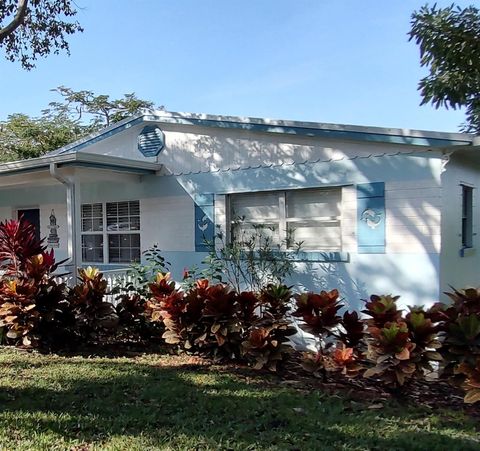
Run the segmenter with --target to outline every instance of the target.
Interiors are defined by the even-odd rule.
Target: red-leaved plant
[[[53,273],[62,262],[56,263],[53,251],[48,252],[43,240],[37,240],[34,226],[21,218],[0,223],[0,268],[3,274],[0,284],[0,325],[4,330],[4,334],[8,342],[28,346],[58,346],[64,344],[72,318],[68,303],[65,298],[65,285],[56,281]]]
[[[393,297],[389,295],[381,296],[373,295],[366,303],[365,313],[370,317],[367,321],[367,342],[368,346],[367,359],[372,366],[364,373],[364,377],[375,377],[393,388],[404,386],[406,382],[416,378],[424,378],[427,372],[433,372],[432,362],[442,360],[441,355],[436,351],[442,346],[437,337],[438,328],[433,322],[428,313],[421,307],[410,308],[410,312],[404,317],[396,305],[399,296]]]

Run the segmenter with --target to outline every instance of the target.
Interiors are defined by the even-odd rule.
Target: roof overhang
[[[124,172],[141,175],[154,174],[162,169],[162,165],[157,163],[134,160],[110,156],[85,153],[70,153],[58,155],[49,155],[42,157],[0,164],[0,177],[2,176],[49,170],[51,163],[56,164],[58,168],[67,167],[85,167],[108,170],[118,172]]]
[[[230,129],[271,134],[282,134],[291,136],[321,138],[353,141],[402,145],[436,148],[444,148],[460,146],[471,146],[475,138],[473,134],[459,133],[450,133],[431,131],[391,128],[295,121],[276,120],[246,117],[225,116],[204,114],[157,111],[146,111],[123,120],[54,151],[49,153],[50,156],[67,154],[77,152],[91,145],[115,135],[138,124],[155,122],[159,125],[177,125],[200,128],[207,128]]]

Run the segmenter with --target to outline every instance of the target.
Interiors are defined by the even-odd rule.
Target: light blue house
[[[281,242],[289,228],[294,230],[295,240],[303,242],[303,253],[298,257],[296,283],[310,289],[338,287],[353,308],[371,293],[400,293],[405,304],[422,304],[436,301],[449,284],[459,286],[479,284],[480,250],[477,188],[480,183],[480,153],[473,135],[259,119],[148,111],[115,124],[101,131],[40,158],[0,165],[0,217],[9,218],[24,214],[55,249],[59,258],[68,258],[69,269],[88,264],[115,271],[141,258],[142,252],[156,243],[172,263],[174,275],[178,277],[184,267],[201,262],[205,255],[203,237],[213,237],[215,223],[229,236],[232,216],[245,216],[244,228],[256,223],[269,224],[275,239]]]

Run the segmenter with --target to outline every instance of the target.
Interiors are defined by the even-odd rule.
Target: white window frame
[[[89,264],[93,265],[97,264],[108,265],[124,265],[129,263],[127,262],[110,262],[109,249],[109,235],[120,235],[127,234],[131,235],[135,234],[139,235],[140,245],[140,252],[141,250],[141,233],[142,227],[140,200],[130,200],[126,201],[116,201],[100,202],[82,203],[81,207],[88,205],[102,204],[102,219],[103,231],[83,231],[83,215],[80,219],[81,235],[81,241],[80,245],[81,249],[81,258],[82,264]],[[124,202],[139,202],[139,212],[140,224],[138,230],[123,230],[107,231],[107,204],[114,203],[120,204]],[[103,262],[83,261],[83,254],[82,237],[85,235],[94,235],[103,237]]]
[[[340,242],[338,250],[330,250],[326,252],[342,252],[343,246],[343,232],[342,228],[343,220],[343,186],[333,186],[331,187],[313,187],[284,190],[269,190],[250,192],[229,193],[226,198],[227,239],[230,243],[233,239],[232,232],[232,225],[235,221],[232,217],[232,196],[239,195],[248,195],[255,196],[256,194],[273,193],[278,194],[279,200],[279,219],[278,217],[279,232],[280,250],[285,252],[292,249],[286,247],[287,229],[287,222],[291,223],[303,221],[316,221],[324,223],[331,222],[338,222],[340,230]],[[287,192],[303,191],[306,190],[326,190],[324,191],[338,190],[340,194],[340,214],[337,216],[313,217],[309,218],[293,217],[287,217]],[[319,248],[317,249],[306,249],[305,252],[325,252],[325,249]],[[265,219],[254,220],[245,221],[252,224],[256,223],[261,224]]]

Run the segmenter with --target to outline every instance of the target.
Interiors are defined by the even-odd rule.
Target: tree
[[[89,125],[93,131],[119,121],[139,112],[143,109],[151,109],[155,108],[154,102],[138,99],[134,93],[125,94],[123,98],[113,100],[107,95],[96,95],[91,91],[86,90],[76,91],[70,88],[64,86],[60,86],[53,90],[63,97],[62,101],[51,102],[48,109],[43,111],[44,115],[51,117],[65,116],[76,122],[89,121]],[[158,109],[164,109],[161,105]]]
[[[419,90],[423,99],[421,105],[430,103],[436,108],[443,107],[456,109],[466,107],[466,123],[461,126],[462,131],[480,134],[480,11],[472,5],[463,9],[454,5],[444,8],[438,8],[434,6],[425,5],[412,14],[410,40],[414,40],[419,45],[421,66],[429,68],[429,74],[419,82]]]
[[[6,161],[38,157],[49,151],[59,148],[79,138],[85,134],[83,127],[65,117],[58,117],[52,120],[43,117],[37,118],[32,118],[24,114],[15,114],[9,116],[7,120],[0,124],[0,160]]]
[[[84,31],[77,21],[68,21],[77,14],[73,0],[0,0],[0,45],[4,50],[9,61],[20,61],[23,67],[28,70],[34,68],[34,61],[39,57],[44,57],[51,53],[57,54],[63,50],[69,54],[69,45],[66,39],[68,35]]]
[[[137,98],[134,93],[126,94],[121,99],[112,99],[107,95],[96,95],[90,91],[76,91],[62,86],[53,90],[63,97],[63,101],[51,102],[48,109],[44,110],[40,117],[33,117],[23,114],[14,114],[9,116],[6,121],[0,122],[0,161],[8,161],[29,158],[38,157],[48,152],[59,148],[113,123],[140,112],[144,109],[151,109],[156,106],[151,102]]]

